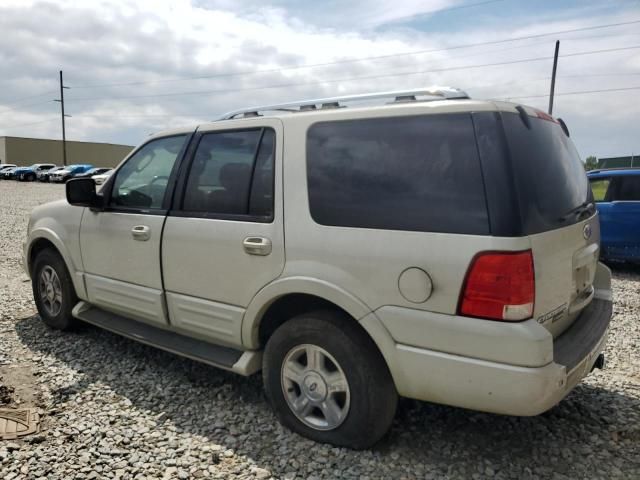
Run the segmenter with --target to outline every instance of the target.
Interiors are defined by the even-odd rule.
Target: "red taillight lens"
[[[460,315],[498,320],[517,321],[532,317],[535,297],[535,284],[532,251],[528,250],[523,252],[490,252],[479,254],[473,261],[467,275],[460,304]]]

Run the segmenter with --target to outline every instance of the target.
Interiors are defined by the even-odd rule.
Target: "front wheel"
[[[78,300],[69,273],[63,260],[58,253],[51,249],[45,249],[37,254],[34,264],[32,275],[32,287],[37,310],[44,323],[56,329],[65,330],[73,327],[76,322],[71,313]]]
[[[291,430],[316,441],[358,449],[368,448],[377,442],[390,428],[397,407],[397,393],[389,371],[375,344],[353,319],[344,314],[331,311],[318,311],[294,317],[278,328],[267,342],[263,362],[263,377],[266,395],[280,421]]]

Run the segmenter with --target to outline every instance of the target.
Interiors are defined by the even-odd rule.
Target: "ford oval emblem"
[[[586,240],[590,239],[590,238],[592,234],[592,228],[590,224],[586,224],[583,229],[583,236]]]

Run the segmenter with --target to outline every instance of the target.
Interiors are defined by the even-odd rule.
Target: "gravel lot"
[[[0,441],[0,478],[90,479],[95,478],[348,478],[507,479],[640,478],[640,270],[618,268],[614,273],[615,315],[606,352],[608,364],[604,371],[595,371],[557,407],[535,418],[505,417],[403,400],[390,435],[372,451],[357,452],[315,444],[280,427],[263,399],[260,377],[244,378],[149,348],[88,326],[69,334],[47,329],[38,319],[31,297],[31,287],[20,267],[20,250],[30,210],[36,205],[64,196],[64,186],[0,181],[0,378],[11,406],[33,406],[39,409],[43,424],[42,433],[19,441]]]

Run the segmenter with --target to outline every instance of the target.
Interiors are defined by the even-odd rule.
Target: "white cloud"
[[[0,6],[0,29],[3,33],[0,55],[3,72],[0,105],[0,134],[59,137],[58,105],[50,101],[57,96],[57,70],[65,70],[67,109],[73,117],[67,123],[70,139],[139,143],[149,132],[172,126],[211,119],[222,112],[248,105],[330,95],[415,87],[427,84],[447,84],[461,87],[477,98],[504,98],[547,93],[551,60],[491,67],[436,71],[443,68],[501,62],[552,55],[554,37],[311,68],[286,69],[293,66],[432,49],[625,21],[640,17],[638,8],[605,15],[586,10],[573,20],[544,12],[527,22],[477,21],[470,17],[467,28],[441,33],[420,32],[396,22],[460,3],[456,1],[369,1],[312,3],[304,11],[298,2],[282,1],[266,6],[259,2],[204,1],[195,5],[187,0],[131,0],[94,2],[63,0],[56,2],[3,2]],[[638,91],[620,93],[557,97],[555,113],[567,120],[581,154],[622,154],[637,146]],[[640,85],[640,76],[622,74],[640,73],[640,49],[606,54],[561,58],[556,92],[563,92]],[[637,25],[562,35],[561,54],[640,44]],[[167,81],[177,78],[279,69],[285,70],[185,81]],[[148,98],[139,96],[195,91],[216,93]],[[134,82],[154,83],[98,88],[79,88],[85,86]],[[522,100],[546,110],[547,98]],[[595,73],[621,73],[607,77],[564,76]],[[10,127],[49,119],[50,123],[14,128]],[[49,93],[16,103],[16,99],[45,92]],[[362,78],[395,73],[403,75],[375,78]],[[356,77],[354,81],[319,82]],[[309,84],[276,88],[263,87],[292,84]]]

